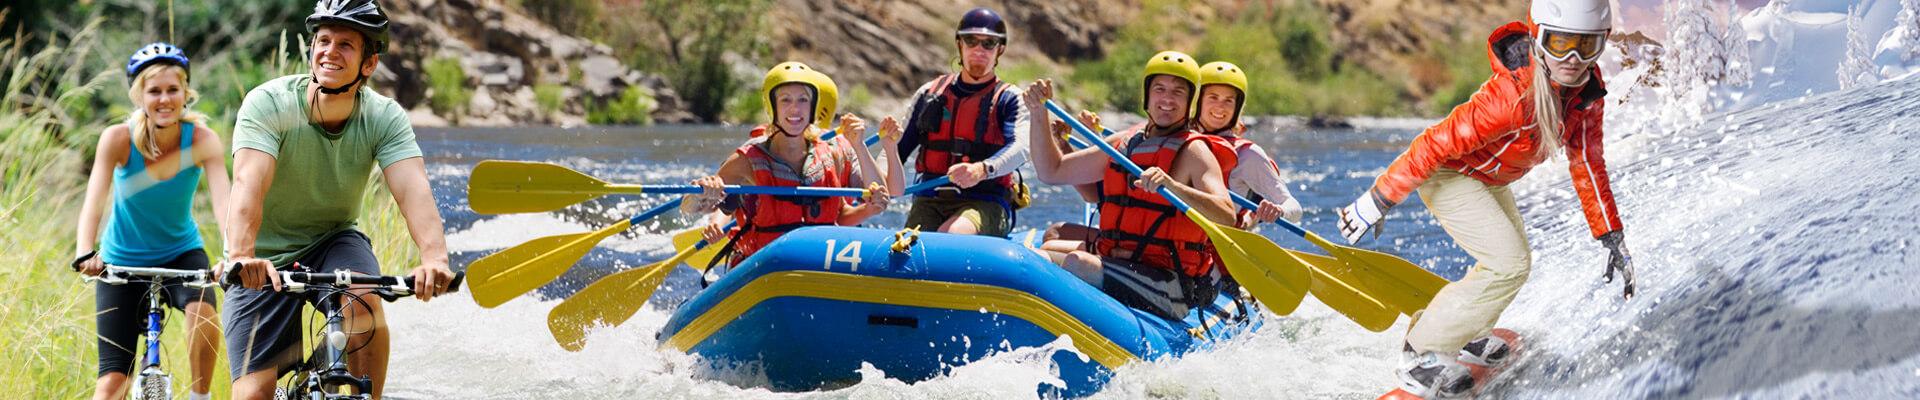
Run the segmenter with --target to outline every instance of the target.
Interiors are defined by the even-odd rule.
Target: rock
[[[629,70],[617,60],[609,56],[592,56],[584,59],[577,63],[582,76],[580,84],[587,92],[600,97],[617,95],[619,90],[623,88],[638,72]]]
[[[445,127],[450,126],[448,121],[434,114],[432,110],[423,104],[410,109],[408,113],[410,124],[416,127]]]
[[[1484,55],[1486,37],[1502,23],[1526,18],[1529,2],[1525,0],[1469,1],[1351,0],[1313,0],[1319,8],[1326,11],[1334,28],[1329,39],[1338,58],[1356,63],[1371,71],[1397,81],[1413,95],[1423,99],[1450,82],[1451,77],[1442,54],[1429,54],[1428,49],[1438,47],[1452,40],[1464,41],[1465,50]]]
[[[482,89],[473,91],[470,100],[468,107],[468,112],[472,115],[481,116],[495,114],[498,104],[492,97],[489,90]]]
[[[773,6],[770,24],[773,52],[765,65],[741,67],[756,77],[774,62],[789,60],[802,61],[832,76],[842,87],[843,100],[858,87],[875,100],[857,113],[905,108],[905,99],[922,84],[957,68],[953,34],[960,16],[975,5],[949,1],[924,1],[883,2],[867,1],[819,2],[802,0],[780,0]],[[1104,56],[1103,40],[1111,40],[1120,23],[1130,20],[1137,0],[1116,3],[1087,0],[1017,0],[989,6],[1007,18],[1012,39],[1000,65],[1039,59],[1066,61],[1093,59]]]
[[[654,91],[658,105],[651,117],[660,122],[686,122],[693,119],[681,108],[681,102],[663,79],[629,68],[612,55],[612,48],[560,32],[497,0],[393,0],[382,4],[391,21],[393,47],[381,57],[383,74],[376,74],[377,88],[387,92],[405,107],[416,108],[427,101],[426,79],[421,72],[431,57],[452,57],[458,60],[475,94],[466,115],[452,119],[463,125],[492,124],[539,124],[583,118],[589,102],[609,100],[628,87],[640,84]],[[554,115],[546,115],[532,99],[531,87],[540,84],[575,86],[569,77],[577,65],[582,70],[585,92],[573,91],[563,97],[567,103]]]

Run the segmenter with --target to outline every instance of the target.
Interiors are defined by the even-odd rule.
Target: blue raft
[[[1039,347],[1066,335],[1081,354],[1060,350],[1050,356],[1065,387],[1037,387],[1042,395],[1082,396],[1097,391],[1120,365],[1208,348],[1213,342],[1258,328],[1260,318],[1241,318],[1253,311],[1225,294],[1177,322],[1126,307],[1016,242],[992,237],[925,233],[903,245],[893,230],[828,226],[799,229],[779,238],[680,307],[657,335],[662,346],[698,355],[712,371],[763,371],[772,390],[794,391],[830,388],[858,383],[861,363],[870,364],[890,377],[912,383],[940,376],[954,367],[1012,348]]]

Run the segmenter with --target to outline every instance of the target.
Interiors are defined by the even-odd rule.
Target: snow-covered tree
[[[1721,31],[1714,28],[1713,14],[1709,10],[1708,0],[1674,0],[1665,4],[1662,21],[1668,30],[1664,45],[1665,50],[1660,58],[1661,80],[1656,91],[1663,104],[1659,109],[1659,119],[1669,126],[1690,125],[1699,121],[1701,116],[1713,110],[1712,93],[1727,75],[1727,61]]]
[[[1728,7],[1728,15],[1726,21],[1726,28],[1722,37],[1721,47],[1725,52],[1724,59],[1726,66],[1722,83],[1731,86],[1746,86],[1751,83],[1753,67],[1750,54],[1751,46],[1747,39],[1747,35],[1744,27],[1741,23],[1741,14],[1737,5]],[[1920,0],[1903,0],[1919,2]]]
[[[1905,47],[1904,51],[1900,52],[1903,61],[1910,62],[1920,58],[1920,0],[1900,0],[1901,10],[1897,15],[1893,30],[1899,33],[1897,43]]]
[[[1663,21],[1668,29],[1666,46],[1668,50],[1666,59],[1662,60],[1664,67],[1677,70],[1685,81],[1720,80],[1725,74],[1726,62],[1721,35],[1713,29],[1712,15],[1708,13],[1707,0],[1677,0],[1667,3]]]
[[[1880,81],[1877,69],[1872,59],[1874,50],[1867,42],[1861,26],[1863,17],[1851,7],[1847,19],[1847,45],[1846,52],[1837,70],[1839,84],[1841,89],[1850,89],[1874,84]]]

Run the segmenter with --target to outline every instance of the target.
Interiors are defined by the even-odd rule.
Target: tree
[[[1901,0],[1902,8],[1896,18],[1894,29],[1901,33],[1897,42],[1904,46],[1905,51],[1900,53],[1904,62],[1910,62],[1920,58],[1920,0]]]
[[[1711,99],[1714,87],[1718,86],[1726,75],[1727,61],[1721,36],[1713,27],[1713,21],[1705,0],[1675,0],[1666,4],[1662,19],[1668,30],[1665,50],[1660,57],[1663,79],[1656,91],[1664,105],[1659,112],[1659,119],[1670,123],[1687,124],[1699,121],[1702,115],[1713,110]]]
[[[1721,40],[1721,47],[1724,52],[1725,74],[1721,81],[1723,85],[1736,86],[1746,86],[1751,83],[1753,67],[1750,54],[1751,48],[1747,41],[1745,29],[1740,22],[1741,15],[1738,6],[1730,6],[1727,18],[1727,25]]]
[[[1872,60],[1874,49],[1868,44],[1861,27],[1862,17],[1854,7],[1850,7],[1847,22],[1847,46],[1846,51],[1837,70],[1839,84],[1841,89],[1849,89],[1871,85],[1879,82],[1877,69]]]
[[[648,18],[662,40],[642,45],[653,49],[641,53],[654,60],[634,60],[640,65],[653,65],[664,71],[670,84],[683,100],[688,111],[703,121],[717,121],[727,108],[728,100],[741,90],[749,90],[749,81],[735,74],[728,55],[739,57],[749,62],[767,51],[768,45],[757,33],[764,32],[771,0],[715,0],[711,1],[645,1],[640,14]]]

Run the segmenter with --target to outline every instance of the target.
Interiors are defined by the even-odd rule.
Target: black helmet
[[[314,33],[321,25],[340,25],[359,31],[366,37],[374,54],[382,53],[386,48],[388,36],[388,19],[374,0],[319,0],[315,6],[313,14],[306,18],[305,23],[308,33]]]
[[[991,36],[999,38],[1003,41],[1007,39],[1007,31],[1005,22],[999,14],[985,7],[977,7],[965,13],[960,22],[955,37],[971,34]]]

